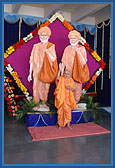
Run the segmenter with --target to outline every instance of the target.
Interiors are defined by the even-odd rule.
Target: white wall
[[[21,5],[21,7],[20,7],[18,12],[16,13],[18,14],[22,14],[31,16],[44,17],[44,8],[35,7],[27,6],[28,5],[24,6],[26,5]],[[5,4],[4,7],[4,12],[7,12],[12,13],[12,4]]]
[[[106,7],[97,12],[91,16],[87,17],[80,21],[78,22],[80,23],[94,25],[98,24],[102,22],[111,18],[111,6],[110,5]]]
[[[71,13],[68,12],[58,11],[61,15],[62,13],[62,15],[67,21],[71,21]]]
[[[84,20],[79,21],[79,23],[92,25],[95,25],[95,17],[87,17],[83,19]]]
[[[31,16],[44,17],[44,8],[35,7],[26,5],[21,5],[21,7],[19,9],[18,14],[30,15]],[[71,13],[66,12],[58,11],[59,12],[62,14],[67,21],[71,21]],[[7,4],[9,5],[5,4],[4,7],[4,12],[12,12],[12,4]]]
[[[29,6],[21,5],[20,10],[19,8],[18,14],[22,14],[27,15],[40,17],[44,17],[44,8],[34,7]]]
[[[12,4],[5,4],[4,7],[4,12],[8,12],[11,13],[12,11]]]
[[[111,18],[111,6],[109,6],[101,10],[97,13],[95,15],[95,23],[98,24],[102,22],[103,21],[107,20]]]
[[[20,6],[19,10],[17,14],[22,14],[27,15],[40,17],[44,17],[44,8],[34,7],[33,6],[21,5],[21,8]],[[59,12],[62,14],[67,21],[71,21],[71,13],[66,12],[58,11]],[[12,4],[7,4],[9,5],[5,4],[4,7],[4,12],[10,12],[11,14],[12,10]]]

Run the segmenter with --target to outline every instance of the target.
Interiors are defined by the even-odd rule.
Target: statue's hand
[[[79,52],[79,56],[82,63],[84,66],[86,63],[86,61],[83,56],[81,52]]]
[[[62,63],[60,63],[59,65],[59,69],[61,72],[62,67]]]
[[[61,71],[61,75],[63,75],[64,70],[64,66],[63,63],[60,63],[59,66],[59,70]]]
[[[53,55],[48,51],[50,50],[46,49],[46,52],[51,61],[54,62],[56,58],[56,55],[54,53]]]
[[[32,79],[32,78],[31,74],[29,74],[28,79],[29,83]]]

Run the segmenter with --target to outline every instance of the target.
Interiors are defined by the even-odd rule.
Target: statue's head
[[[41,42],[45,43],[48,42],[49,38],[50,38],[51,32],[50,28],[46,26],[45,26],[41,28],[40,28],[38,32],[39,37]]]
[[[74,31],[70,31],[68,37],[70,39],[70,43],[72,46],[76,46],[78,44],[81,37],[81,34],[76,30],[72,30]]]

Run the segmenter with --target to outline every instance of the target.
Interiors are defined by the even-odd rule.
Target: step
[[[43,115],[38,112],[34,113],[30,113],[28,112],[25,117],[25,120],[27,127],[34,127],[45,126],[49,126],[56,125],[57,123],[57,113],[55,112],[45,112],[44,111],[45,115]],[[71,114],[72,114],[72,120],[70,124],[85,123],[83,116],[83,112],[85,111],[77,110],[73,110]],[[88,122],[91,122],[91,118],[90,116]]]

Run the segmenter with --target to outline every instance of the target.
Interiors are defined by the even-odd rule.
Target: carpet
[[[90,122],[88,123],[74,124],[70,126],[74,129],[70,129],[66,127],[65,127],[60,130],[59,130],[57,125],[53,126],[49,126],[35,127],[28,127],[29,132],[32,137],[32,141],[48,140],[64,138],[75,137],[86,136],[93,135],[106,134],[112,132],[92,122]]]

